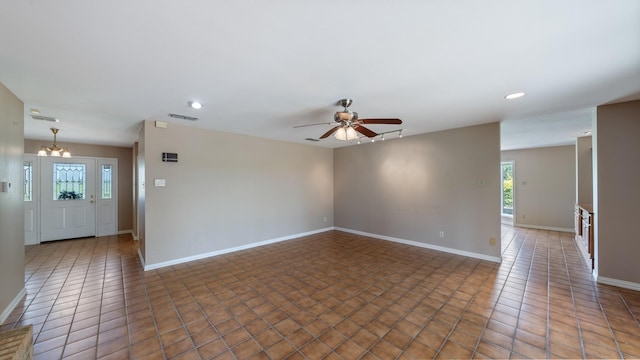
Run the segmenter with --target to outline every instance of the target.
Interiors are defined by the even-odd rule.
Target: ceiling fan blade
[[[320,137],[319,139],[323,139],[326,138],[332,134],[339,128],[342,126],[337,126],[331,129],[321,136]]]
[[[294,126],[293,128],[297,128],[310,126],[321,125],[329,125],[333,123],[327,122],[323,123],[319,123],[307,124]]]
[[[355,125],[357,126],[353,126],[354,129],[364,135],[370,138],[377,136],[378,134],[371,130],[365,127],[360,125]]]
[[[394,118],[375,118],[373,119],[359,119],[360,122],[364,124],[402,124],[402,120]]]

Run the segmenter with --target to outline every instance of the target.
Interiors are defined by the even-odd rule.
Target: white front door
[[[45,241],[94,236],[96,235],[96,160],[91,158],[76,158],[47,157],[41,159],[41,182],[40,186],[41,212],[41,241]]]

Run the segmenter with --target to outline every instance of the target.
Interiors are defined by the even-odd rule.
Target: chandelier
[[[72,157],[68,149],[62,148],[58,146],[56,140],[56,136],[59,130],[58,128],[51,128],[54,138],[52,147],[42,146],[38,152],[37,156],[47,156],[47,151],[50,151],[50,156],[57,157],[63,157],[67,158]]]

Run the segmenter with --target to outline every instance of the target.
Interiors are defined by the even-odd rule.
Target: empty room
[[[640,358],[640,244],[635,226],[640,195],[640,4],[636,1],[533,1],[321,2],[117,1],[90,3],[74,0],[63,2],[2,2],[0,11],[0,357],[47,359],[408,359],[449,358]]]

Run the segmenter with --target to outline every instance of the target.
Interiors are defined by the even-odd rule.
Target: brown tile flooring
[[[36,359],[76,358],[81,359],[157,359],[172,358],[195,359],[286,359],[318,358],[329,359],[516,358],[640,358],[640,293],[594,283],[569,234],[503,227],[504,261],[498,264],[335,231],[143,273],[137,255],[137,243],[125,236],[62,241],[26,247],[26,297],[0,329],[29,324],[34,326],[34,350]]]

